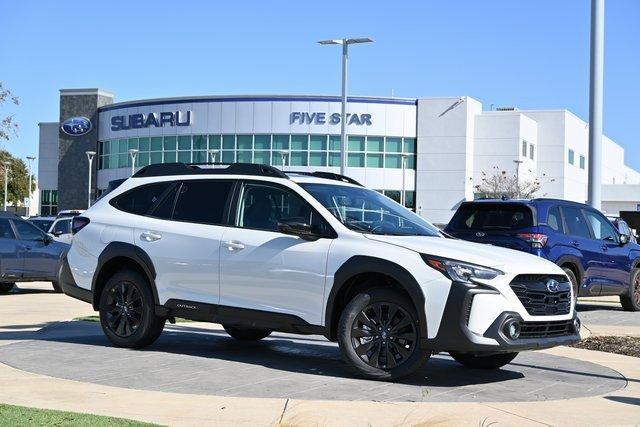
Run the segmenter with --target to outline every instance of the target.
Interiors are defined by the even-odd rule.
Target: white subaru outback
[[[108,339],[116,346],[138,348],[149,345],[159,337],[166,321],[177,317],[221,323],[230,336],[242,340],[259,340],[276,331],[304,334],[320,334],[338,343],[345,359],[366,378],[395,380],[413,373],[435,352],[447,352],[466,367],[496,369],[512,361],[518,352],[578,342],[580,324],[573,307],[570,282],[559,266],[538,257],[520,252],[448,238],[429,223],[388,198],[343,176],[326,173],[284,173],[273,167],[252,164],[210,165],[187,165],[181,163],[152,165],[143,168],[73,221],[74,241],[58,275],[66,294],[90,303],[100,314],[101,325]]]

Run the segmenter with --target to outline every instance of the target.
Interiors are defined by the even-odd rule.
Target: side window
[[[310,225],[320,234],[325,234],[329,232],[329,226],[319,214],[303,198],[291,191],[276,186],[253,184],[248,184],[244,187],[239,205],[236,223],[238,227],[272,231],[278,231],[278,222],[285,219],[295,219]]]
[[[62,234],[67,234],[71,232],[71,219],[66,219],[56,222],[56,223],[52,231],[53,233],[57,233],[58,232]]]
[[[0,219],[0,238],[9,239],[15,239],[15,235],[13,231],[10,223],[8,219]]]
[[[578,237],[586,238],[590,239],[591,235],[589,231],[589,228],[583,215],[581,209],[577,208],[569,207],[563,207],[562,210],[565,220],[567,228],[566,234]]]
[[[175,205],[173,216],[174,220],[193,222],[217,225],[225,223],[223,216],[225,208],[232,186],[232,181],[212,180],[204,181],[184,181],[181,186],[179,192]]]
[[[161,182],[142,186],[133,189],[116,198],[112,203],[116,208],[126,212],[139,215],[143,215],[149,211],[159,200],[163,194],[172,184],[171,182]]]
[[[595,239],[602,240],[608,240],[616,242],[618,241],[618,234],[615,230],[614,226],[607,219],[596,212],[588,210],[583,210],[584,214],[588,221],[592,231]]]
[[[25,221],[13,221],[19,236],[21,240],[35,241],[39,241],[43,240],[44,236],[43,232],[35,226]]]
[[[560,233],[564,233],[564,228],[562,222],[562,218],[560,214],[560,210],[558,206],[553,206],[555,207],[550,208],[548,212],[547,221],[548,226],[555,231]]]
[[[147,215],[154,217],[162,219],[171,219],[172,216],[177,192],[181,185],[177,184],[171,187],[161,198],[156,207]]]

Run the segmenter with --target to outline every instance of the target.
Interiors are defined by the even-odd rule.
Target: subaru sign
[[[114,131],[155,127],[163,127],[186,126],[191,125],[192,111],[185,112],[177,111],[175,112],[166,112],[143,114],[139,113],[137,114],[114,116],[111,119],[111,130]]]
[[[339,113],[328,114],[324,112],[292,112],[290,115],[290,124],[298,124],[302,125],[307,124],[322,125],[328,123],[333,125],[340,124],[341,120],[341,114]],[[364,125],[368,126],[372,125],[371,114],[357,114],[347,113],[347,124],[360,126]]]
[[[73,117],[64,121],[61,126],[61,130],[66,134],[72,136],[80,136],[84,135],[88,133],[92,130],[92,123],[88,118],[84,117]]]

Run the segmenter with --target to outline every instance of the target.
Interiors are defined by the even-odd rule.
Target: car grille
[[[564,275],[517,275],[509,285],[529,314],[536,316],[544,316],[569,314],[571,305],[571,284]],[[550,290],[546,284],[552,279],[558,282],[558,290]]]
[[[538,322],[525,322],[521,323],[521,331],[518,339],[544,338],[574,334],[573,320],[566,320],[564,321]]]

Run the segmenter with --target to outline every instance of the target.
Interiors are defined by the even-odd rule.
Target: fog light
[[[574,317],[573,324],[574,332],[577,333],[579,333],[581,328],[581,324],[580,320],[576,317],[575,319]]]
[[[519,336],[521,331],[521,327],[518,321],[512,320],[506,323],[504,327],[505,335],[506,333],[507,337],[513,340],[517,339]]]

